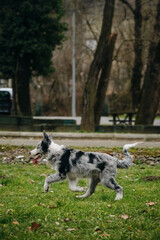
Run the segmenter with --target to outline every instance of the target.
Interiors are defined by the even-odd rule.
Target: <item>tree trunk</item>
[[[135,37],[134,48],[134,54],[135,54],[133,70],[131,82],[131,88],[132,102],[132,106],[133,110],[136,110],[138,106],[140,101],[141,89],[142,67],[143,69],[142,52],[142,19],[143,21],[141,10],[142,12],[142,0],[135,0],[135,9],[133,8],[131,3],[129,1],[125,0],[121,0],[121,2],[125,4],[130,10],[134,16],[134,33]]]
[[[150,44],[148,60],[147,68],[145,74],[144,83],[142,92],[142,96],[139,110],[138,111],[136,119],[136,124],[151,125],[152,125],[157,111],[160,98],[160,42],[159,38],[160,26],[160,0],[159,1],[157,8],[157,15],[152,40]]]
[[[18,59],[16,63],[15,76],[14,74],[12,83],[13,93],[13,113],[15,116],[19,116],[22,115],[20,111],[20,109],[18,99],[18,81],[17,77],[19,66],[19,62]]]
[[[17,107],[21,108],[20,109],[21,114],[24,116],[32,116],[31,111],[30,94],[29,85],[31,73],[29,67],[29,62],[28,58],[22,58],[24,59],[20,59],[17,64],[18,64],[18,67],[15,78],[15,89],[17,89],[17,95],[16,100]],[[19,114],[19,111],[18,112]]]
[[[132,106],[133,110],[136,110],[138,107],[140,100],[141,86],[142,70],[143,66],[142,57],[142,35],[141,37],[142,31],[142,16],[141,11],[142,7],[141,4],[141,0],[135,0],[135,10],[134,14],[135,28],[135,37],[134,50],[135,54],[133,72],[131,82],[132,101]]]
[[[82,116],[81,129],[88,131],[94,131],[95,129],[95,121],[94,112],[96,96],[96,93],[98,85],[100,72],[102,68],[103,64],[103,60],[105,56],[104,51],[105,50],[107,45],[108,45],[109,38],[111,31],[113,15],[114,15],[114,8],[115,0],[105,0],[105,5],[103,15],[103,21],[102,25],[101,32],[96,50],[94,56],[94,58],[91,64],[88,76],[87,83],[86,81],[84,92],[82,106]]]
[[[103,65],[101,73],[97,90],[96,97],[95,108],[94,112],[95,116],[95,124],[99,124],[104,104],[106,93],[109,81],[109,79],[112,63],[113,54],[116,40],[117,36],[117,34],[113,33],[115,34],[111,34],[107,47],[105,50],[105,55],[103,61]]]

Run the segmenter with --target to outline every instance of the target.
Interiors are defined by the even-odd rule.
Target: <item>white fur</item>
[[[115,191],[116,192],[116,196],[115,200],[119,200],[123,198],[123,188],[119,185],[117,183],[115,179],[117,172],[117,168],[129,168],[132,164],[132,158],[127,150],[131,147],[135,146],[139,143],[128,144],[124,145],[123,149],[125,157],[125,160],[120,160],[105,153],[93,152],[85,152],[73,149],[69,149],[62,145],[59,145],[53,142],[53,141],[45,132],[43,133],[44,137],[40,144],[38,144],[37,148],[31,151],[31,155],[42,154],[56,171],[56,173],[51,175],[46,178],[44,186],[44,192],[48,192],[51,183],[61,181],[67,177],[69,181],[69,186],[70,190],[75,191],[84,191],[84,188],[77,186],[78,178],[89,178],[90,182],[89,187],[85,194],[77,197],[82,198],[88,197],[93,194],[98,183],[101,182],[105,186]]]

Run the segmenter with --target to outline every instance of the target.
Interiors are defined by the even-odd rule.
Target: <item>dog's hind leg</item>
[[[50,184],[54,182],[58,182],[64,179],[65,179],[65,177],[59,174],[52,174],[46,178],[44,186],[44,191],[45,193],[49,191]]]
[[[89,187],[87,191],[84,195],[79,195],[75,197],[79,198],[86,198],[93,194],[97,185],[100,181],[99,177],[97,176],[92,176],[91,180],[90,178],[90,183]]]
[[[85,191],[85,188],[78,186],[77,185],[78,180],[76,179],[69,179],[69,187],[71,191],[77,191],[81,192]]]
[[[107,177],[102,177],[101,181],[103,185],[111,189],[116,191],[116,196],[115,200],[119,200],[123,198],[123,188],[119,185],[117,183],[114,177],[109,177],[105,178]]]

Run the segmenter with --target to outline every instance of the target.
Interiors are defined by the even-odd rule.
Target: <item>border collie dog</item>
[[[41,160],[45,158],[52,166],[55,169],[56,173],[51,175],[46,178],[44,185],[44,191],[45,193],[49,191],[50,184],[54,182],[58,182],[67,178],[68,178],[69,182],[69,188],[73,191],[85,191],[82,187],[77,186],[78,178],[89,178],[90,182],[89,187],[85,194],[76,197],[83,198],[89,197],[92,193],[93,194],[98,183],[101,182],[105,186],[115,191],[116,192],[116,196],[115,200],[119,200],[123,198],[123,188],[117,183],[115,179],[117,172],[117,168],[129,168],[132,164],[132,158],[128,151],[129,148],[137,145],[139,143],[128,144],[124,145],[123,150],[125,158],[124,160],[120,160],[105,153],[93,152],[85,152],[78,150],[68,148],[62,145],[59,145],[54,142],[51,137],[47,135],[45,131],[43,133],[43,140],[39,143],[35,149],[30,152],[30,156],[35,156],[37,159],[41,157]]]

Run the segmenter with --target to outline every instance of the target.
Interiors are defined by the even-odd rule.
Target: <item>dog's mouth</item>
[[[42,156],[42,154],[38,154],[34,156],[31,156],[30,160],[32,160],[33,164],[38,164],[38,163],[40,160]]]

